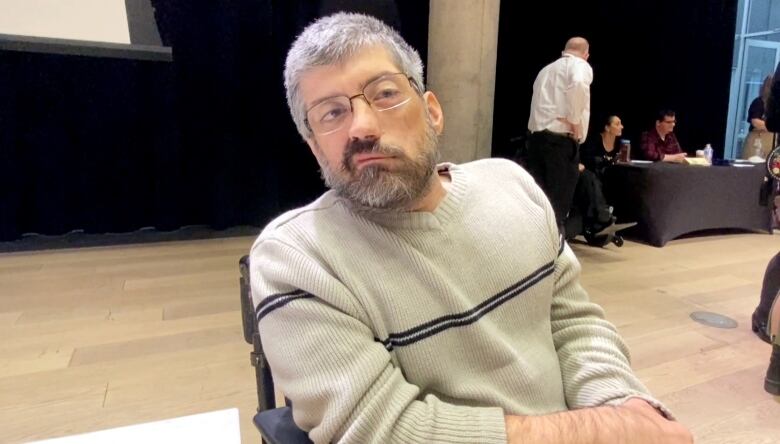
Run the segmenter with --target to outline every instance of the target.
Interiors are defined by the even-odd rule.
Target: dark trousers
[[[576,186],[574,198],[574,206],[582,216],[585,229],[596,232],[611,222],[611,214],[609,210],[609,206],[603,193],[601,180],[596,174],[589,170],[585,170],[580,173]]]
[[[759,305],[758,305],[755,311],[757,316],[765,321],[768,317],[774,300],[780,289],[780,252],[774,256],[767,266],[764,276]]]
[[[547,131],[533,132],[528,138],[528,156],[527,169],[547,196],[552,205],[558,226],[562,228],[572,203],[578,178],[579,146],[575,140],[567,136]]]

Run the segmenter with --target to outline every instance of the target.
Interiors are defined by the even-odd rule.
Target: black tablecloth
[[[700,230],[729,228],[772,232],[770,209],[759,204],[760,188],[765,176],[765,169],[759,165],[752,167],[717,166],[709,167],[659,163],[649,164],[620,164],[609,168],[604,174],[604,190],[610,204],[614,206],[618,221],[635,221],[639,224],[626,234],[638,236],[654,246],[662,246],[670,240],[684,234]]]

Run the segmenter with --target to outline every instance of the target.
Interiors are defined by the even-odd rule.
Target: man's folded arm
[[[661,403],[650,396],[647,390],[630,369],[628,348],[612,324],[605,320],[601,307],[589,301],[588,295],[579,283],[580,266],[569,246],[565,245],[556,261],[555,276],[555,287],[551,311],[551,324],[553,339],[559,358],[562,379],[568,407],[574,409],[604,405],[618,405],[633,397],[642,398],[667,415],[671,416]]]

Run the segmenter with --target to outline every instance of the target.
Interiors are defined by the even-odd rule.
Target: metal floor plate
[[[716,313],[701,311],[697,311],[690,314],[691,319],[697,322],[711,327],[729,329],[737,327],[737,322],[733,319]]]

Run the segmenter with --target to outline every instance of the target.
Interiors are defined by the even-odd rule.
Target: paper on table
[[[210,444],[214,443],[241,444],[238,408],[227,409],[170,419],[121,427],[83,434],[50,439],[35,442],[29,444],[101,444],[105,443],[120,444],[155,443],[174,443],[181,442],[191,444]]]

